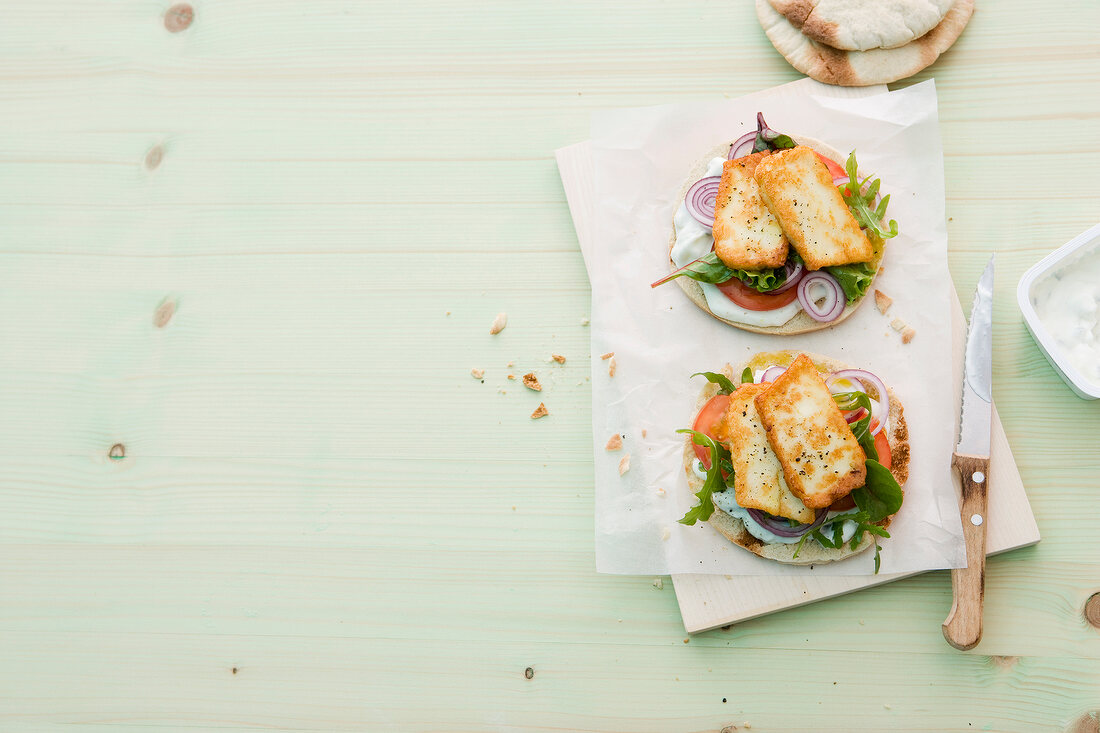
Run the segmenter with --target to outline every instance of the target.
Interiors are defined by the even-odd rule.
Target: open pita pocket
[[[848,543],[839,548],[827,548],[813,540],[805,541],[794,558],[797,544],[767,543],[752,535],[742,520],[727,513],[716,506],[709,520],[711,526],[733,543],[763,558],[786,564],[805,565],[839,561],[863,552],[875,544],[867,537],[854,551]],[[904,408],[893,391],[888,388],[890,399],[890,411],[886,428],[891,448],[891,474],[902,488],[908,479],[910,456],[908,429],[904,416]],[[825,356],[791,350],[759,353],[746,362],[735,367],[727,365],[721,372],[737,383],[737,376],[746,368],[756,371],[771,366],[788,366],[801,354],[805,353],[822,373],[850,368],[842,362]],[[689,435],[684,442],[683,463],[690,492],[695,493],[701,489],[704,481],[692,470],[697,458]],[[707,383],[701,391],[696,404],[696,413],[721,389],[717,384]],[[880,526],[888,528],[890,521],[888,517]]]
[[[757,16],[767,36],[773,45],[795,69],[821,82],[841,86],[866,86],[893,82],[914,75],[930,65],[955,42],[967,24],[974,11],[974,0],[955,0],[941,22],[921,37],[896,48],[875,48],[863,51],[838,49],[807,37],[767,0],[756,0]]]
[[[867,298],[866,294],[853,302],[846,305],[842,313],[834,320],[827,322],[814,321],[805,311],[800,311],[784,324],[777,326],[755,326],[724,318],[714,313],[709,307],[704,293],[698,282],[687,277],[680,277],[675,280],[694,304],[716,319],[740,329],[756,333],[778,335],[794,335],[817,331],[835,326],[850,317]],[[713,149],[692,168],[677,198],[677,210],[684,200],[688,191],[695,182],[706,175],[709,163],[716,157],[726,157],[731,146],[727,143]],[[797,144],[809,147],[842,165],[847,157],[838,150],[814,138],[791,135],[792,140]],[[870,237],[875,252],[869,262],[876,276],[885,251],[885,242],[877,237]],[[669,264],[672,271],[679,267],[670,257],[677,240],[675,221],[669,243]],[[869,285],[867,294],[872,291]]]
[[[954,0],[769,0],[770,4],[804,35],[813,40],[837,49],[862,51],[878,48],[888,49],[902,46],[926,34],[942,21]]]

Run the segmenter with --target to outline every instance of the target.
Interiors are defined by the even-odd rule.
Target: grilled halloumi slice
[[[759,162],[754,173],[766,206],[774,215],[790,243],[799,252],[808,270],[818,270],[822,267],[870,261],[874,254],[873,244],[862,231],[844,201],[825,165],[809,147],[797,146],[793,148],[776,152]]]
[[[768,150],[725,162],[716,199],[713,232],[716,255],[729,268],[756,270],[783,266],[786,261],[789,248],[788,240],[775,217],[764,204],[754,173],[759,162],[770,154]]]
[[[734,473],[734,491],[737,504],[745,508],[759,509],[772,515],[789,518],[805,523],[814,521],[816,514],[791,493],[784,479],[783,469],[770,445],[754,401],[757,395],[769,388],[769,384],[744,384],[731,394],[728,407],[716,432],[718,438],[729,445]]]
[[[788,487],[807,507],[815,509],[827,507],[865,483],[866,474],[865,455],[811,359],[804,354],[798,356],[787,369],[764,391],[753,398],[770,443],[782,468]]]

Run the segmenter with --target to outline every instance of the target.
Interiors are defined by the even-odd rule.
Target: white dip
[[[753,311],[739,306],[722,293],[716,285],[705,283],[698,283],[702,289],[709,309],[716,315],[727,320],[754,326],[781,326],[801,311],[801,307],[797,299],[778,309],[766,311]],[[676,241],[671,251],[671,258],[677,267],[682,267],[705,255],[713,249],[713,236],[711,230],[696,220],[688,211],[685,203],[681,202],[674,218]],[[704,177],[721,176],[725,157],[716,157],[709,164]]]
[[[1036,282],[1032,290],[1032,303],[1039,319],[1057,343],[1069,363],[1093,386],[1100,387],[1100,253],[1091,253]]]

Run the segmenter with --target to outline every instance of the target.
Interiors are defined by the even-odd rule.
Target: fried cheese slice
[[[744,384],[731,394],[728,408],[717,431],[718,437],[729,445],[734,473],[734,489],[736,501],[741,507],[759,509],[775,516],[785,517],[805,523],[814,521],[816,513],[804,505],[787,487],[782,467],[770,445],[754,400],[757,396],[768,388],[769,384]]]
[[[826,166],[810,148],[803,146],[776,152],[759,162],[754,172],[763,201],[775,217],[790,243],[801,256],[807,269],[816,270],[828,266],[870,261],[874,254],[873,244],[862,231],[845,203]]]
[[[754,173],[760,161],[769,155],[768,150],[725,162],[716,199],[713,231],[716,255],[725,265],[735,269],[757,270],[783,266],[786,261],[789,248],[788,240],[775,217],[764,203]]]
[[[782,468],[788,487],[808,508],[817,509],[826,507],[864,484],[866,476],[865,455],[811,359],[801,353],[785,371],[764,391],[753,397],[768,439]]]

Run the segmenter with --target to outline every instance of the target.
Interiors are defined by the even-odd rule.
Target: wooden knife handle
[[[988,480],[990,458],[954,454],[954,464],[960,473],[962,485],[962,498],[961,515],[967,555],[967,568],[951,570],[954,601],[949,614],[942,626],[944,636],[948,643],[960,650],[969,650],[980,642],[982,634],[982,610],[984,598],[984,583]]]

